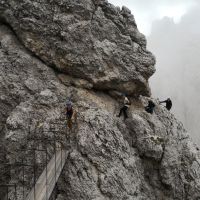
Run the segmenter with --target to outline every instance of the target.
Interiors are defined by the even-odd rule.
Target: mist
[[[180,21],[181,16],[186,13],[190,8],[196,6],[197,2],[197,0],[162,0],[126,0],[127,1],[121,0],[109,0],[109,2],[117,6],[123,6],[123,5],[129,8],[132,12],[136,20],[137,24],[138,27],[141,32],[146,35],[150,35],[149,34],[151,30],[152,22],[157,19],[160,19],[165,16],[172,17],[176,22]]]
[[[150,82],[152,93],[154,97],[163,100],[169,97],[172,99],[173,103],[172,111],[178,119],[182,121],[187,130],[200,146],[200,73],[200,5],[199,5],[189,11],[182,17],[179,23],[175,23],[172,18],[165,17],[161,20],[155,21],[152,25],[152,30],[147,39],[148,43],[148,49],[153,52],[156,57],[157,62],[155,75],[151,78]]]
[[[153,97],[163,100],[169,97],[173,100],[173,106],[171,112],[173,112],[178,119],[183,122],[184,126],[197,143],[200,145],[200,84],[200,21],[199,23],[200,15],[200,2],[197,0],[162,0],[164,1],[156,0],[149,1],[145,0],[109,0],[109,2],[117,6],[125,5],[130,9],[136,20],[139,30],[147,36],[147,40],[148,48],[156,57],[157,62],[156,67],[156,72],[150,80],[150,83]]]

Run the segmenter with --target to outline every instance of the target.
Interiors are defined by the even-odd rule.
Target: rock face
[[[181,123],[177,121],[171,113],[159,105],[157,101],[152,99],[156,105],[155,111],[152,115],[145,112],[144,107],[150,98],[141,95],[149,95],[148,84],[147,80],[154,70],[153,65],[155,61],[151,53],[146,50],[144,36],[138,32],[134,19],[129,10],[125,8],[121,10],[104,1],[92,1],[88,0],[76,1],[30,1],[26,0],[18,1],[6,1],[0,0],[1,22],[0,29],[0,109],[1,147],[0,174],[0,184],[17,183],[17,196],[19,200],[23,199],[22,193],[28,194],[33,182],[33,172],[31,167],[24,170],[15,166],[11,168],[6,167],[5,162],[21,161],[22,158],[31,163],[33,159],[33,152],[21,150],[32,147],[47,148],[49,160],[54,152],[50,142],[53,136],[52,126],[57,131],[55,137],[64,141],[69,154],[68,159],[53,195],[51,199],[64,200],[120,200],[124,199],[131,200],[196,200],[200,199],[200,154],[197,147],[192,143]],[[118,92],[125,88],[125,92],[137,94],[128,96],[132,102],[129,112],[129,118],[125,120],[116,117],[119,111],[120,105]],[[67,98],[71,98],[77,113],[77,120],[74,124],[71,132],[67,129],[64,118],[64,106]],[[37,178],[41,172],[45,163],[45,153],[36,151]],[[45,140],[34,142],[26,138],[42,136]],[[0,187],[1,197],[7,199],[6,190]],[[11,187],[9,194],[10,199],[14,199],[14,192]],[[24,184],[23,190],[19,185]]]
[[[144,36],[138,30],[133,16],[128,9],[124,8],[121,10],[104,1],[81,0],[75,1],[70,0],[36,1],[15,1],[9,0],[0,2],[1,13],[0,16],[6,23],[10,24],[24,45],[47,64],[53,66],[59,70],[77,78],[85,79],[91,83],[95,89],[108,90],[112,89],[124,91],[128,93],[134,93],[148,95],[149,91],[147,80],[154,73],[154,68],[155,60],[151,53],[146,50],[146,41]]]

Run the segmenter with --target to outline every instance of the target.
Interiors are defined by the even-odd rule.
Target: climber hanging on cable
[[[172,102],[170,98],[168,98],[168,99],[164,101],[160,101],[159,103],[161,104],[162,103],[166,103],[166,107],[168,111],[169,110],[172,108]]]
[[[146,112],[151,113],[149,114],[153,114],[153,113],[155,106],[154,102],[150,100],[149,99],[148,104],[145,108]]]
[[[126,94],[122,94],[124,98],[123,106],[120,110],[119,115],[116,116],[119,117],[120,117],[123,111],[124,117],[124,119],[128,118],[127,111],[131,104],[129,99],[128,98]]]

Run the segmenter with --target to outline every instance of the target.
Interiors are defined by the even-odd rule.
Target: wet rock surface
[[[154,59],[151,54],[145,50],[145,38],[138,32],[134,19],[129,10],[125,7],[121,10],[112,6],[105,1],[28,1],[23,0],[19,2],[11,0],[7,1],[0,1],[1,19],[4,23],[0,24],[0,114],[1,142],[0,179],[1,184],[17,183],[25,185],[24,192],[28,193],[33,185],[33,168],[8,168],[3,164],[23,161],[29,163],[33,163],[33,152],[26,150],[32,148],[42,148],[47,149],[47,162],[54,153],[53,138],[63,142],[63,147],[70,151],[67,161],[51,199],[64,200],[86,200],[90,199],[101,200],[120,200],[124,199],[135,200],[175,200],[196,200],[200,199],[200,156],[198,147],[193,144],[182,124],[169,112],[152,98],[156,105],[155,111],[152,115],[143,110],[150,97],[141,96],[144,94],[148,95],[147,79],[152,74]],[[119,92],[124,84],[138,95],[129,96],[132,103],[128,112],[129,118],[125,119],[116,117],[121,106]],[[67,129],[64,110],[65,103],[67,98],[71,98],[77,113],[77,120],[73,125],[72,132]],[[46,160],[44,152],[37,151],[35,155],[36,177],[38,177],[44,168]],[[23,199],[23,189],[18,186],[17,191],[18,199]],[[144,58],[139,49],[141,48],[146,52],[147,65],[143,64]],[[6,198],[6,191],[0,187],[1,197]],[[14,200],[14,191],[10,188],[9,197]],[[104,68],[101,74],[95,67],[99,65]],[[90,48],[92,41],[96,45],[94,49]],[[63,38],[62,43],[60,33],[63,28]],[[33,138],[43,138],[43,140],[33,140]],[[77,55],[75,64],[70,61],[75,59]],[[84,59],[89,63],[79,62]],[[111,54],[113,50],[119,54]],[[135,88],[132,82],[137,83]],[[108,68],[109,62],[112,68]],[[61,64],[62,59],[65,64]]]

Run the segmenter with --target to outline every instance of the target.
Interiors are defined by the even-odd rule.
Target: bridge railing
[[[5,195],[5,200],[25,200],[28,194],[27,181],[25,180],[27,176],[25,172],[25,168],[32,168],[33,172],[33,176],[32,177],[33,181],[32,188],[34,188],[34,200],[36,200],[36,194],[35,187],[38,177],[36,172],[38,167],[45,168],[46,172],[45,171],[46,177],[46,185],[48,184],[47,175],[47,169],[49,158],[53,157],[49,155],[49,146],[51,146],[51,150],[52,148],[54,153],[50,154],[55,156],[54,169],[55,169],[54,173],[55,183],[57,180],[57,162],[56,164],[57,156],[57,151],[61,149],[61,167],[63,164],[63,158],[62,151],[65,147],[66,137],[60,138],[61,133],[66,134],[66,124],[65,120],[58,119],[58,121],[52,122],[51,126],[48,130],[34,131],[29,130],[29,134],[28,134],[26,139],[27,143],[32,142],[30,143],[34,144],[27,148],[27,144],[22,148],[17,150],[12,154],[20,154],[22,158],[20,162],[14,159],[14,162],[4,163],[0,163],[0,166],[6,170],[10,171],[14,171],[14,174],[21,169],[22,173],[22,181],[16,181],[17,179],[0,185],[1,189]],[[37,163],[37,152],[43,152],[45,155],[45,161],[41,164]],[[26,161],[25,157],[27,152],[32,152],[31,154],[33,159],[31,163]],[[41,148],[37,146],[40,144],[43,144],[46,143],[45,147]],[[64,132],[58,130],[61,128],[55,126],[61,126]],[[46,186],[46,197],[48,197],[48,192]],[[54,136],[52,137],[45,134],[47,134]],[[34,134],[37,133],[39,134]]]

